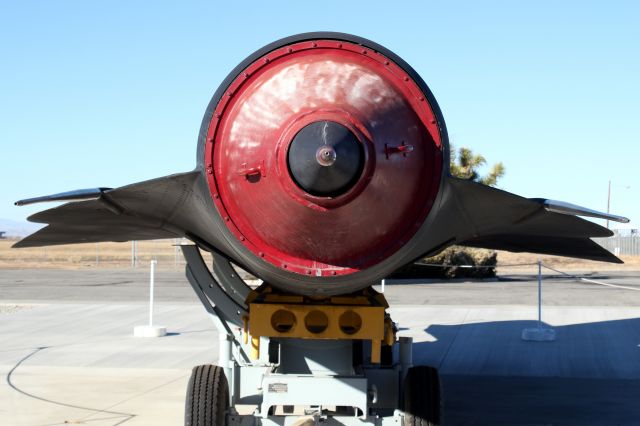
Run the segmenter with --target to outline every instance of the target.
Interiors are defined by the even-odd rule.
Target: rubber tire
[[[185,409],[185,426],[224,426],[226,422],[226,414],[229,403],[229,394],[228,383],[223,369],[218,366],[208,364],[194,367],[188,384],[187,391]]]
[[[403,426],[436,426],[441,425],[442,405],[441,394],[441,386],[438,372],[435,368],[427,366],[415,366],[410,368],[405,379],[404,386],[404,402],[403,406],[404,416]]]

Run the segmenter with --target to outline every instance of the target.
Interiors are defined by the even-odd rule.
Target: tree
[[[471,180],[490,186],[495,186],[499,178],[503,176],[505,172],[505,168],[502,162],[495,163],[489,172],[481,177],[477,169],[486,164],[486,160],[482,155],[473,153],[471,149],[463,147],[457,150],[452,147],[451,152],[450,170],[452,175],[459,178]]]

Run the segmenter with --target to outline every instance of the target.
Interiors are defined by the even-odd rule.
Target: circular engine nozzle
[[[354,274],[385,262],[404,248],[422,227],[438,195],[446,153],[446,135],[435,101],[424,83],[402,60],[382,46],[353,36],[333,33],[310,33],[281,40],[258,51],[234,70],[218,90],[207,111],[201,132],[202,162],[211,196],[227,243],[239,257],[239,262],[260,271],[270,271],[271,277],[308,282]]]

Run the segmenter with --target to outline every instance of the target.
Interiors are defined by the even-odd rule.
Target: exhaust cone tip
[[[323,120],[310,123],[299,131],[293,139],[290,145],[287,158],[288,166],[291,176],[295,183],[306,192],[314,196],[329,197],[335,197],[346,193],[353,187],[360,177],[364,167],[365,157],[364,148],[353,133],[344,126],[336,122]]]

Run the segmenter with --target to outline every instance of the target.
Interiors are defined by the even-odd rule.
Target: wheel
[[[404,426],[437,426],[441,424],[441,414],[442,410],[441,393],[441,387],[438,372],[435,368],[427,366],[416,366],[409,369],[404,384]]]
[[[188,384],[185,409],[185,426],[224,426],[226,412],[229,405],[229,393],[227,380],[224,371],[221,367],[207,364],[194,367]]]

